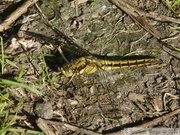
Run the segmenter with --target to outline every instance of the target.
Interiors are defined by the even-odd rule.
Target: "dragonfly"
[[[72,62],[69,62],[67,59],[66,62],[60,67],[61,71],[66,77],[70,77],[74,75],[75,74],[92,74],[99,71],[111,70],[121,68],[140,67],[147,66],[151,64],[156,58],[156,57],[148,55],[144,55],[124,56],[103,56],[95,54],[92,53],[77,44],[63,33],[58,30],[59,29],[53,28],[52,28],[54,32],[58,34],[59,37],[63,39],[64,40],[59,40],[51,38],[48,37],[38,33],[36,33],[29,31],[25,31],[26,34],[33,36],[51,44],[53,43],[56,47],[57,45],[58,50],[64,50],[70,53],[73,53],[73,56],[76,56]]]
[[[106,57],[104,59],[96,57],[88,56],[90,57],[82,57],[78,59],[76,59],[73,63],[69,64],[69,63],[64,64],[61,68],[61,72],[66,76],[69,77],[74,75],[75,73],[80,74],[90,74],[94,73],[98,71],[118,69],[118,68],[122,68],[139,67],[151,65],[150,64],[154,59],[155,61],[155,57],[151,56],[135,56],[120,58],[122,59],[118,60],[113,59],[111,60]],[[111,56],[110,58],[112,58]]]

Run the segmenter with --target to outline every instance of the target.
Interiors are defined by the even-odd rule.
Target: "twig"
[[[180,24],[180,19],[178,19],[170,17],[163,15],[159,15],[158,13],[152,12],[147,13],[143,12],[142,11],[142,15],[147,17],[152,18],[155,20],[165,22],[169,22],[173,23]]]
[[[164,115],[165,116],[162,116],[153,120],[140,125],[133,128],[146,128],[157,124],[164,121],[173,116],[178,114],[179,112],[180,114],[180,109],[178,109],[176,110]]]
[[[74,8],[76,5],[75,1],[71,1],[70,3],[72,8]],[[78,5],[82,3],[84,3],[88,1],[89,0],[78,0]]]
[[[79,16],[78,9],[78,3],[79,1],[78,0],[74,0],[75,9],[76,15],[77,16]]]
[[[7,19],[3,21],[4,22],[0,24],[0,32],[2,32],[8,29],[9,27],[10,29],[11,24],[15,22],[18,18],[28,10],[28,8],[38,1],[39,0],[28,0],[24,3],[10,15]]]
[[[87,56],[91,55],[89,56],[93,55],[87,50],[73,42],[73,40],[68,37],[63,33],[60,31],[55,27],[53,27],[53,25],[49,22],[47,18],[43,13],[40,7],[36,4],[35,5],[36,7],[41,14],[42,17],[44,21],[44,24],[48,26],[50,28],[59,36],[63,39],[64,39],[66,43],[67,43],[69,48],[74,49],[70,51],[72,52],[73,50],[73,53],[79,55],[77,56],[85,56],[89,55]],[[80,51],[80,55],[79,53]],[[78,51],[78,54],[77,53]]]
[[[56,134],[52,131],[53,130],[49,128],[47,124],[48,123],[44,121],[44,120],[40,118],[35,122],[37,122],[37,126],[47,135],[54,135]]]
[[[128,3],[123,0],[108,0],[117,6],[119,8],[129,15],[129,16],[143,28],[150,33],[155,37],[158,39],[162,38],[162,37],[158,31],[151,25],[146,21],[142,14],[144,12],[142,11],[141,11]]]
[[[19,115],[11,114],[8,116],[8,120],[10,120],[14,118],[17,120],[23,120],[27,119],[27,116],[25,115]],[[1,118],[6,116],[1,114],[0,117]]]
[[[68,128],[70,130],[74,131],[78,131],[87,135],[103,135],[99,133],[97,133],[87,129],[81,128],[77,126],[66,123],[56,121],[41,119],[43,118],[38,118],[38,121],[37,119],[38,126],[43,126],[40,124],[44,124],[42,125],[47,124],[45,125],[50,124],[63,127]]]
[[[169,22],[173,23],[180,24],[180,19],[178,19],[162,15],[160,15],[154,12],[151,12],[147,13],[141,10],[140,10],[129,4],[128,3],[128,7],[132,8],[134,11],[134,13],[138,13],[141,17],[142,16],[150,18],[153,18],[155,20],[165,22]],[[118,1],[114,0],[108,0],[113,3],[117,6],[119,7],[117,8],[122,8],[115,4],[117,4],[118,3],[122,5],[127,4],[127,2],[125,2],[122,0],[116,0]],[[127,12],[123,10],[125,9],[121,9],[125,12]]]
[[[141,130],[142,128],[146,128],[151,127],[155,125],[168,119],[173,116],[178,114],[179,112],[180,114],[180,108],[176,110],[162,116],[158,118],[156,118],[151,121],[145,123],[138,126],[132,127],[132,130],[135,131]],[[115,133],[107,134],[110,135],[124,135],[124,130],[122,130],[120,131]]]

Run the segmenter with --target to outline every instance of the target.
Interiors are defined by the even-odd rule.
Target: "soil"
[[[11,98],[16,101],[23,98],[23,103],[18,112],[18,115],[25,116],[29,116],[35,120],[41,117],[54,134],[86,134],[97,133],[101,134],[112,133],[116,133],[125,128],[133,127],[152,120],[179,108],[180,72],[180,52],[169,48],[141,27],[135,22],[124,12],[108,1],[97,0],[84,2],[78,5],[78,13],[73,6],[73,2],[65,0],[58,1],[56,0],[48,1],[44,0],[37,3],[42,10],[41,14],[34,5],[26,12],[12,27],[9,31],[3,33],[4,37],[5,53],[8,56],[13,56],[11,60],[14,64],[8,62],[5,66],[4,78],[10,78],[5,75],[10,75],[14,80],[18,78],[20,71],[23,71],[21,82],[37,89],[44,94],[39,96],[26,89],[14,86],[8,88],[11,94]],[[87,50],[91,53],[103,56],[123,56],[128,54],[133,55],[152,55],[157,57],[156,64],[146,67],[139,67],[106,71],[100,71],[93,74],[77,75],[71,78],[66,77],[61,73],[60,69],[63,59],[57,50],[57,45],[54,45],[55,40],[65,40],[44,24],[47,20],[56,28],[83,48]],[[150,19],[146,19],[162,36],[165,42],[176,47],[180,47],[180,31],[173,29],[177,24]],[[132,1],[126,1],[137,8],[147,12],[153,12],[167,16],[176,18],[180,17],[170,11],[162,2],[155,0],[151,1],[145,0],[134,0]],[[177,115],[151,126],[158,128],[179,128],[180,119],[178,113]],[[32,130],[43,131],[36,121],[32,122],[28,118],[25,120],[18,120],[15,125],[25,127]],[[50,44],[36,35],[27,36],[20,30],[27,30],[44,35],[53,39],[52,44]],[[76,54],[72,54],[70,50],[66,55],[71,56],[68,62],[73,62]],[[75,131],[73,127],[65,125],[67,123],[81,129]],[[67,43],[62,51],[69,47]],[[46,15],[47,19],[43,19],[42,14]],[[54,123],[54,121],[62,124]],[[90,131],[88,133],[84,130]]]

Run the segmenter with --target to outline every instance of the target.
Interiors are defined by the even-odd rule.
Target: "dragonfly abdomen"
[[[112,60],[102,60],[101,63],[102,63],[101,66],[104,70],[108,70],[108,69],[110,70],[120,68],[125,68],[136,67],[140,67],[149,65],[155,58],[148,58],[144,59],[140,59],[128,60],[126,60],[112,61],[114,60],[110,61]]]

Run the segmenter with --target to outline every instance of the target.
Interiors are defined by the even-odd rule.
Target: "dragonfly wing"
[[[30,31],[22,31],[26,34],[32,37],[34,37],[39,40],[43,42],[45,42],[49,44],[53,44],[54,48],[62,47],[61,48],[62,50],[68,53],[68,55],[70,54],[74,56],[76,58],[82,57],[85,56],[91,55],[90,52],[83,48],[78,45],[72,41],[62,33],[61,32],[59,33],[63,35],[61,41],[60,39],[56,39],[43,35],[44,34],[37,33]]]

